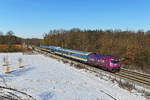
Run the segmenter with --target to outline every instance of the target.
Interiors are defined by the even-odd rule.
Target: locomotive
[[[46,49],[50,52],[61,56],[65,56],[65,57],[80,61],[81,62],[83,62],[87,64],[93,65],[97,67],[102,68],[109,71],[113,72],[117,72],[120,71],[120,62],[118,57],[114,56],[106,56],[90,52],[84,51],[74,50],[62,48],[61,47],[51,46],[42,45],[39,47]]]

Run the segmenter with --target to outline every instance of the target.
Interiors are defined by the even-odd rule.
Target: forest
[[[125,67],[133,69],[137,69],[145,71],[149,73],[150,73],[150,31],[143,32],[145,31],[141,30],[136,31],[126,30],[125,31],[119,30],[83,30],[76,28],[72,28],[74,29],[66,30],[61,29],[59,30],[51,30],[47,33],[44,34],[43,44],[46,45],[51,45],[58,46],[64,48],[72,49],[77,50],[94,52],[99,54],[106,55],[118,56],[120,58],[122,66]]]
[[[35,45],[39,46],[40,44],[40,39],[32,38],[29,39],[29,38],[26,39],[16,36],[14,32],[13,31],[9,31],[4,34],[3,32],[0,32],[0,52],[22,52],[29,51],[29,48],[26,48],[28,47],[23,44],[30,45]]]
[[[12,31],[9,31],[5,34],[2,33],[4,32],[0,32],[0,44],[21,44],[22,42],[22,38],[20,38],[14,35],[16,34]]]

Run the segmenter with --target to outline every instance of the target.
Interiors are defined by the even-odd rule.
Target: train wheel
[[[102,69],[106,71],[108,71],[108,68],[102,66]]]

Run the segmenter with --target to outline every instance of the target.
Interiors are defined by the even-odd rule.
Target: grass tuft
[[[78,64],[74,66],[78,69],[84,69],[84,67],[82,65]]]

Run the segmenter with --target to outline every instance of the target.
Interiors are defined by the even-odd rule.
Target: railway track
[[[19,90],[7,87],[0,86],[0,91],[1,89],[0,94],[0,100],[36,100],[36,99],[24,92],[19,91]]]
[[[95,73],[100,74],[101,72],[105,72],[104,73],[120,78],[121,79],[129,80],[128,81],[139,85],[143,87],[148,88],[150,89],[150,75],[137,72],[128,70],[123,68],[121,68],[120,72],[114,73],[113,73],[106,71],[103,70],[95,67],[89,66],[91,65],[84,64],[80,62],[74,61],[73,59],[73,61],[69,59],[56,55],[53,54],[47,51],[36,50],[39,51],[37,52],[43,53],[49,56],[53,56],[60,59],[67,60],[69,62],[71,62],[75,64],[79,64],[86,69]]]
[[[125,69],[122,68],[119,73],[115,73],[115,75],[117,75],[121,77],[123,77],[127,79],[131,80],[147,88],[150,88],[150,75],[137,72],[133,71],[132,71]]]
[[[149,74],[145,74],[133,71],[128,70],[123,68],[122,67],[120,73],[123,73],[121,72],[126,73],[127,73],[138,76],[139,77],[141,77],[147,80],[149,80],[150,83],[150,75]]]

